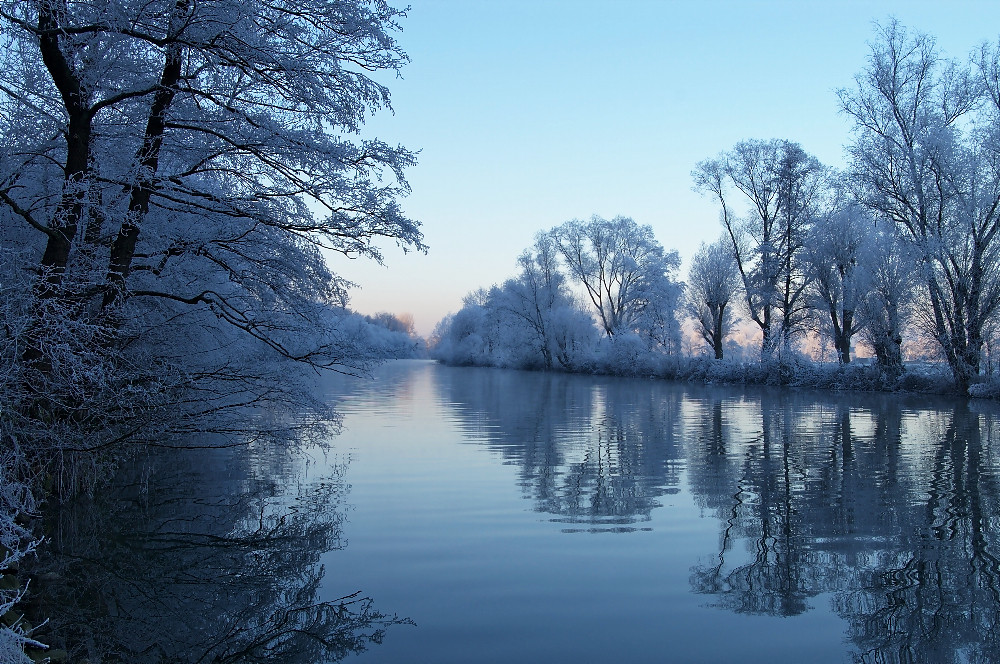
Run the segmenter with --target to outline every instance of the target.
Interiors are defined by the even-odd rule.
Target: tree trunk
[[[130,200],[127,214],[112,245],[105,291],[102,306],[107,307],[120,301],[125,291],[125,281],[128,276],[140,231],[140,225],[148,211],[159,161],[159,156],[166,127],[166,113],[176,94],[181,75],[183,49],[179,41],[168,46],[159,86],[150,109],[142,145],[136,156],[141,168],[136,182],[130,189]],[[175,7],[175,19],[187,12],[188,0],[177,0]]]
[[[720,307],[717,312],[717,314],[714,318],[713,341],[713,348],[716,360],[722,360],[724,351],[723,346],[723,331],[722,327],[723,322],[724,308]]]
[[[42,281],[39,292],[40,297],[52,297],[65,272],[79,223],[83,214],[88,188],[87,176],[90,163],[91,114],[80,79],[61,50],[59,42],[59,15],[62,10],[54,1],[40,3],[38,20],[39,48],[43,62],[60,94],[68,117],[63,188],[60,201],[48,225],[50,230],[41,263]]]
[[[883,373],[893,377],[898,377],[903,371],[903,366],[901,352],[902,337],[898,334],[887,333],[884,338],[873,344],[877,362]]]
[[[850,350],[850,346],[849,341],[845,341],[841,349],[839,359],[841,364],[849,364],[851,360]]]
[[[761,352],[761,359],[764,360],[771,358],[777,348],[777,344],[779,340],[773,333],[770,323],[770,312],[765,313],[764,320],[757,322],[762,331]]]

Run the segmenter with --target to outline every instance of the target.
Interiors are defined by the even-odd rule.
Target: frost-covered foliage
[[[855,185],[862,202],[879,217],[895,225],[914,249],[920,265],[932,331],[948,362],[958,387],[964,391],[981,371],[983,342],[1000,309],[1000,163],[996,158],[1000,130],[1000,45],[983,45],[966,63],[942,58],[931,36],[911,33],[894,20],[879,28],[866,68],[856,78],[856,87],[839,92],[842,110],[855,121],[855,137],[849,148]]]
[[[795,338],[804,333],[810,313],[806,293],[808,279],[803,249],[807,233],[814,219],[827,182],[827,169],[792,140],[744,140],[715,158],[700,162],[692,173],[696,189],[714,197],[720,205],[722,223],[743,283],[744,306],[748,316],[762,331],[762,356],[770,357],[780,341],[786,353]]]
[[[595,217],[588,223],[573,221],[536,236],[534,244],[517,259],[519,273],[499,286],[472,292],[465,298],[462,309],[440,321],[431,338],[431,356],[449,364],[634,374],[649,373],[662,356],[680,353],[680,326],[676,315],[683,287],[673,277],[680,264],[676,252],[666,252],[653,237],[651,228],[622,217],[610,221]],[[600,333],[595,325],[594,314],[600,319]],[[574,297],[574,284],[583,290]],[[585,310],[591,304],[594,315]]]
[[[1000,399],[1000,381],[994,379],[971,385],[969,389],[969,395],[974,398],[993,399]]]
[[[420,341],[339,307],[316,308],[297,333],[284,339],[279,353],[268,341],[238,334],[208,310],[165,301],[141,307],[120,308],[115,327],[64,315],[46,299],[39,300],[46,314],[43,326],[32,315],[32,306],[39,303],[28,283],[31,273],[21,273],[21,281],[6,281],[0,288],[0,302],[5,320],[12,322],[0,342],[0,409],[4,418],[3,445],[16,443],[27,467],[44,467],[47,487],[61,495],[90,489],[134,443],[161,439],[182,431],[229,432],[228,445],[252,430],[258,438],[292,424],[295,418],[336,422],[328,405],[312,397],[316,366],[309,361],[313,352],[339,359],[338,370],[361,374],[386,358],[409,357],[420,349]],[[45,367],[24,360],[23,349],[42,339],[47,347]]]
[[[634,332],[623,332],[611,337],[605,336],[600,339],[595,350],[591,366],[595,373],[614,375],[639,376],[647,376],[659,374],[661,356],[650,352],[649,346],[641,336]]]
[[[389,107],[389,92],[377,79],[377,71],[397,72],[407,59],[394,38],[402,13],[379,0],[308,0],[291,3],[102,0],[84,3],[0,0],[0,293],[4,327],[0,334],[0,403],[26,454],[72,486],[63,464],[68,455],[112,453],[120,441],[154,436],[166,429],[208,427],[236,431],[237,421],[197,422],[208,413],[216,417],[237,405],[266,410],[279,403],[298,413],[314,407],[304,386],[317,368],[360,373],[382,359],[412,352],[400,334],[351,313],[346,307],[350,281],[328,269],[324,251],[382,261],[377,241],[388,238],[403,248],[424,249],[419,225],[402,214],[398,200],[409,191],[403,171],[415,161],[409,150],[358,136],[367,115]]]
[[[954,391],[954,384],[945,366],[938,363],[913,365],[901,374],[895,375],[888,373],[875,363],[855,362],[848,364],[829,362],[816,362],[800,355],[780,361],[775,359],[759,362],[743,362],[702,358],[688,358],[667,366],[656,375],[676,380],[703,382],[713,384],[765,385],[842,391],[909,392],[945,394]]]
[[[33,553],[39,542],[32,532],[19,522],[22,517],[35,511],[34,499],[28,486],[14,478],[20,473],[17,467],[20,462],[15,448],[0,447],[0,519],[0,574],[13,574],[23,559]],[[0,623],[0,664],[20,664],[32,661],[23,653],[26,646],[42,646],[31,637],[22,621],[11,624]],[[20,586],[11,587],[5,583],[0,589],[0,616],[7,614],[23,598],[24,588]],[[0,431],[8,427],[0,410]]]

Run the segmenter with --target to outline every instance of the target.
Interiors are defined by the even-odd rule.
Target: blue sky
[[[715,1],[465,0],[413,0],[398,39],[412,60],[399,79],[388,80],[395,114],[381,113],[369,121],[367,130],[381,139],[420,151],[419,164],[407,173],[413,192],[402,204],[411,217],[422,222],[429,254],[406,254],[385,244],[386,267],[332,258],[334,270],[361,285],[351,296],[355,310],[413,313],[419,333],[427,334],[441,317],[460,308],[463,294],[513,276],[517,254],[532,243],[534,234],[573,218],[625,215],[652,227],[663,246],[680,251],[685,266],[701,242],[714,240],[720,232],[716,205],[691,190],[691,171],[695,164],[747,138],[795,140],[826,164],[843,167],[843,145],[850,139],[850,125],[838,111],[836,89],[853,85],[853,77],[864,67],[875,24],[894,16],[910,29],[932,33],[946,55],[963,58],[982,41],[1000,37],[1000,2],[970,1]]]

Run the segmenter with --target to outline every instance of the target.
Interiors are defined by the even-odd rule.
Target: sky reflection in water
[[[279,448],[158,452],[121,468],[111,490],[52,511],[46,524],[51,541],[33,569],[33,613],[51,618],[45,633],[95,661],[356,662],[987,662],[1000,660],[993,637],[1000,615],[998,405],[917,397],[704,387],[654,381],[449,367],[408,360],[387,365],[372,382],[330,377],[323,386],[343,415],[344,432],[305,456]],[[304,629],[334,636],[326,651]],[[360,601],[339,608],[340,598],[355,594]]]
[[[401,626],[357,661],[400,662],[497,661],[772,662],[993,661],[1000,656],[991,634],[1000,614],[997,550],[998,502],[995,406],[918,397],[822,394],[677,385],[664,382],[458,368],[409,361],[384,368],[373,384],[339,386],[345,429],[335,446],[350,453],[351,506],[344,529],[349,545],[324,556],[328,581],[349,579],[384,606],[415,621],[416,626]]]

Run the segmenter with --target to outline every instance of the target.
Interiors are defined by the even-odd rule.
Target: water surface
[[[191,522],[206,505],[226,533],[255,533],[254,519],[263,519],[275,536],[253,569],[217,553],[207,559],[224,571],[233,604],[246,614],[262,596],[265,613],[282,604],[281,590],[328,602],[357,592],[371,601],[342,631],[346,646],[336,656],[359,662],[987,662],[1000,660],[993,634],[1000,616],[998,411],[995,405],[924,397],[708,387],[655,381],[448,367],[408,360],[385,366],[372,382],[330,377],[322,385],[343,416],[343,430],[328,449],[317,448],[291,461],[225,462],[224,470],[175,473],[174,493],[191,476],[182,514]],[[178,585],[177,573],[161,574],[175,600],[189,603],[221,590],[204,585],[212,573],[189,561],[196,592]],[[198,623],[203,635],[233,622],[216,615]],[[149,530],[149,507],[144,521],[133,518],[122,531]],[[305,649],[296,661],[323,661]]]
[[[385,606],[417,623],[391,631],[385,643],[362,656],[361,661],[511,661],[758,662],[993,661],[1000,656],[991,634],[999,616],[997,411],[992,405],[897,395],[846,395],[680,385],[656,381],[444,367],[426,363],[398,363],[383,369],[373,384],[342,393],[345,428],[336,445],[350,454],[351,509],[344,529],[350,545],[324,557],[330,576],[352,579]]]

